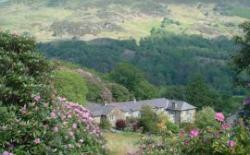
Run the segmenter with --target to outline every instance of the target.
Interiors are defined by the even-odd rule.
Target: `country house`
[[[108,119],[114,127],[116,121],[119,119],[123,119],[125,120],[130,117],[132,117],[136,118],[140,116],[140,111],[143,106],[149,106],[153,109],[158,113],[162,113],[168,116],[171,121],[177,124],[184,122],[193,122],[196,110],[196,107],[193,106],[184,101],[181,101],[171,100],[163,98],[158,98],[160,99],[156,99],[137,101],[136,100],[132,101],[106,104],[101,104],[91,103],[87,105],[87,109],[89,109],[92,114],[92,115],[97,123],[100,123],[101,118],[104,117]]]

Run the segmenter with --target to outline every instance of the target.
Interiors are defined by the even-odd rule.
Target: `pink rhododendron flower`
[[[73,148],[75,147],[71,144],[68,144],[68,148]]]
[[[68,113],[67,118],[72,118],[72,116],[73,115],[69,114]]]
[[[185,145],[188,145],[189,143],[188,139],[187,141],[186,139],[184,142]]]
[[[7,151],[5,151],[1,154],[4,155],[14,155],[14,154]]]
[[[51,112],[50,117],[54,119],[58,116],[56,114],[53,110],[53,112]]]
[[[75,129],[77,128],[77,124],[75,123],[73,123],[72,128]]]
[[[58,100],[61,102],[65,102],[66,100],[66,98],[62,97],[58,97]]]
[[[79,142],[82,143],[85,141],[82,139],[80,139]]]
[[[179,132],[179,136],[180,138],[184,138],[185,134],[185,130],[184,132],[183,130]]]
[[[53,130],[54,132],[58,132],[59,130],[59,128],[58,127],[54,127]]]
[[[34,141],[35,144],[40,144],[41,140],[40,142],[40,138],[36,138]]]
[[[34,97],[34,100],[37,102],[39,102],[41,98],[38,94],[37,96]]]
[[[233,147],[236,145],[236,142],[232,140],[229,140],[227,143],[228,147],[232,148]]]
[[[20,110],[23,115],[25,115],[27,112],[27,105],[26,104],[20,109],[22,110]]]
[[[69,134],[72,138],[74,135],[75,134],[71,131],[70,130]]]
[[[189,136],[192,138],[199,136],[199,130],[197,129],[193,129],[192,131],[191,129]]]
[[[224,113],[219,112],[215,114],[215,119],[218,121],[223,122],[225,118],[223,114]]]
[[[248,97],[244,100],[243,105],[250,105],[250,97]]]
[[[15,30],[12,34],[13,37],[18,37],[18,34]]]
[[[94,135],[98,137],[101,136],[101,132],[98,126],[94,121],[94,120],[89,111],[84,107],[76,103],[70,102],[63,98],[58,98],[59,104],[62,105],[63,105],[64,110],[62,110],[62,112],[60,115],[61,119],[64,121],[63,124],[63,125],[67,125],[68,124],[67,119],[69,119],[75,116],[78,118],[77,122],[80,123],[82,123],[86,125],[86,128],[89,133]],[[72,124],[72,128],[75,129],[78,127],[77,123],[73,123],[75,124]],[[70,135],[74,136],[73,134],[69,133]],[[66,116],[65,120],[64,117],[64,116]],[[51,113],[51,117],[52,115],[53,113]],[[56,113],[54,111],[55,115]]]
[[[223,128],[225,130],[230,128],[230,125],[226,124],[228,123],[223,123],[225,124],[222,124],[221,128],[222,126],[222,130]]]

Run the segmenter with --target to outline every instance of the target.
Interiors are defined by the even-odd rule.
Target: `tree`
[[[127,88],[130,92],[134,94],[134,96],[138,99],[146,99],[151,98],[157,96],[157,92],[154,86],[147,81],[144,77],[144,73],[132,65],[130,64],[124,63],[120,63],[122,64],[118,64],[111,72],[110,75],[110,79],[122,85]]]
[[[142,81],[140,81],[137,85],[134,92],[136,98],[140,100],[147,99],[151,99],[158,96],[157,90],[155,86],[149,83],[148,81],[144,80]]]
[[[143,127],[143,131],[146,132],[150,132],[154,133],[158,131],[157,126],[157,124],[158,120],[157,115],[152,109],[150,106],[146,106],[142,107],[142,108],[140,112],[141,116],[139,120],[139,125]]]
[[[163,96],[170,99],[186,100],[186,90],[185,86],[167,86],[163,88],[161,94],[161,96]]]
[[[249,88],[250,84],[249,75],[250,77],[250,22],[246,22],[242,24],[241,25],[241,29],[242,27],[244,33],[245,33],[243,37],[237,36],[236,38],[236,42],[240,47],[240,48],[239,52],[235,55],[234,60],[235,68],[237,72],[238,78],[237,76],[237,81],[245,87]],[[246,126],[248,126],[249,130],[250,130],[249,120],[250,118],[250,99],[249,97],[245,99],[244,104],[242,109],[239,113],[240,117],[242,117]],[[242,79],[242,73],[245,73],[245,78]]]
[[[221,101],[219,101],[218,96],[216,92],[210,89],[210,88],[206,83],[202,77],[202,76],[199,75],[197,76],[191,80],[190,84],[189,82],[186,88],[186,93],[187,101],[196,106],[199,108],[200,108],[203,106],[212,106],[212,107],[216,105],[217,104],[221,104]]]
[[[112,93],[113,100],[117,102],[122,102],[127,101],[133,98],[133,96],[128,90],[128,89],[121,85],[115,83],[111,83],[109,86],[110,89]]]
[[[144,76],[142,72],[138,69],[132,65],[130,64],[124,63],[120,63],[122,64],[119,64],[112,70],[110,74],[110,78],[116,82],[124,86],[130,90],[130,91],[134,91],[136,87],[140,81],[144,80]]]
[[[235,69],[237,72],[238,77],[237,78],[238,82],[241,82],[241,85],[243,82],[244,86],[247,86],[250,82],[249,78],[250,70],[250,22],[246,22],[240,25],[240,26],[243,30],[244,34],[245,32],[244,36],[236,36],[236,43],[239,45],[240,49],[238,53],[234,56],[234,59]]]

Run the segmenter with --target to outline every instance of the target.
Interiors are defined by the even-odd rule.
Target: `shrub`
[[[158,132],[157,123],[158,123],[158,119],[157,115],[152,109],[150,106],[146,106],[142,107],[142,108],[140,112],[141,116],[139,120],[140,126],[144,127],[143,128],[143,131],[146,132],[150,132],[154,133]]]
[[[104,142],[99,129],[93,122],[93,119],[88,110],[81,106],[71,102],[67,102],[65,99],[61,98],[55,100],[50,96],[49,85],[50,70],[49,63],[46,59],[35,52],[35,44],[32,39],[25,36],[20,36],[2,32],[0,32],[0,68],[0,127],[0,153],[11,153],[19,155],[42,154],[106,154],[106,151],[102,148]]]
[[[198,155],[202,154],[207,155],[224,155],[249,154],[250,147],[249,142],[250,138],[250,134],[242,123],[238,124],[237,126],[231,127],[224,122],[224,115],[221,113],[217,113],[214,115],[214,119],[217,120],[221,127],[212,126],[204,127],[201,129],[197,128],[193,128],[190,132],[181,131],[178,136],[174,134],[172,138],[163,136],[163,140],[159,143],[152,144],[148,145],[146,143],[143,147],[145,154],[150,154],[164,155],[168,154],[183,155],[181,154],[190,155]]]
[[[128,130],[133,131],[138,131],[140,128],[140,126],[138,118],[130,117],[126,119],[127,126]]]
[[[106,129],[110,129],[111,128],[111,124],[107,118],[103,118],[102,116],[99,126],[101,127],[99,128]]]
[[[206,107],[202,108],[202,110],[197,112],[196,115],[195,120],[195,124],[198,128],[202,129],[208,127],[218,127],[221,125],[214,119],[215,113],[215,111],[210,107]]]
[[[242,109],[240,110],[239,115],[242,119],[244,123],[244,124],[248,129],[250,133],[250,97],[248,97],[244,100],[244,104]]]
[[[24,35],[11,34],[7,32],[0,32],[0,101],[4,104],[17,104],[21,106],[27,103],[32,101],[32,97],[35,95],[40,95],[47,99],[50,94],[48,86],[50,77],[51,66],[47,60],[36,51],[36,45],[34,39]]]
[[[185,132],[189,132],[194,128],[196,127],[194,123],[190,123],[184,122],[186,123],[182,123],[180,124],[180,128],[184,130]]]
[[[177,133],[179,131],[179,127],[177,125],[170,121],[167,115],[163,113],[161,113],[157,115],[157,132],[160,133],[167,133],[165,134],[171,133],[169,134],[173,133]]]
[[[69,70],[65,69],[61,69],[63,70],[58,70],[54,72],[54,84],[58,95],[66,97],[68,100],[82,104],[86,102],[86,96],[88,92],[88,91],[85,80],[84,79],[79,73]]]
[[[115,126],[116,124],[116,129],[120,130],[124,130],[126,127],[126,121],[121,119],[120,119],[116,121]]]
[[[166,124],[167,130],[171,131],[173,133],[178,133],[179,131],[179,127],[175,124],[172,122],[168,121]]]

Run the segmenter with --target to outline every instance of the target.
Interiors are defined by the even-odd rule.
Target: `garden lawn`
[[[139,146],[139,141],[143,136],[142,134],[138,133],[124,132],[120,133],[104,132],[104,136],[107,141],[107,148],[111,151],[111,155],[127,155],[128,152],[135,152],[138,150]]]

